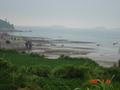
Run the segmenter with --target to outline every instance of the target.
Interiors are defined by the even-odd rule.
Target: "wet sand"
[[[41,40],[43,41],[39,40],[33,40],[33,47],[31,52],[34,52],[39,54],[42,55],[44,54],[47,58],[51,58],[52,59],[57,58],[61,55],[64,55],[72,57],[87,57],[92,59],[98,63],[100,65],[106,67],[110,67],[116,64],[117,65],[119,58],[119,56],[117,52],[107,50],[103,50],[102,52],[102,48],[99,48],[99,49],[93,46],[94,47],[84,47],[83,45],[78,47],[74,46],[64,46],[65,41],[64,39],[64,43],[59,40],[60,41],[55,40],[57,41],[53,43],[52,41],[48,40]],[[78,43],[87,44],[96,44],[94,43],[85,42],[87,43],[83,42],[84,43],[81,42]],[[60,44],[62,45],[58,45],[58,43]],[[71,44],[70,41],[69,43]],[[107,53],[105,52],[107,51]],[[68,44],[68,41],[67,42]]]
[[[91,42],[77,41],[59,40],[61,39],[55,40],[49,38],[37,37],[21,37],[24,39],[21,41],[14,41],[7,45],[4,41],[0,41],[1,43],[0,47],[11,49],[13,48],[14,49],[20,49],[25,50],[25,45],[24,45],[26,40],[28,40],[32,41],[33,46],[31,51],[29,52],[32,52],[37,53],[41,55],[45,55],[48,58],[57,58],[61,55],[64,55],[72,57],[87,57],[92,59],[98,63],[99,64],[106,67],[110,67],[114,65],[115,64],[117,64],[119,59],[120,59],[120,55],[118,55],[118,52],[107,49],[103,49],[101,46],[101,48],[97,46],[95,42]]]

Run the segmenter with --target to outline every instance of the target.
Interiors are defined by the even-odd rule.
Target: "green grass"
[[[5,59],[6,60],[7,60],[11,63],[15,65],[20,65],[18,66],[26,65],[24,66],[37,65],[43,65],[47,66],[54,67],[61,65],[73,65],[78,66],[83,64],[83,65],[85,64],[92,63],[92,65],[96,65],[97,67],[97,64],[93,61],[89,60],[91,59],[85,58],[65,58],[67,59],[62,58],[56,59],[51,59],[43,58],[39,56],[33,56],[29,54],[21,53],[13,52],[15,51],[0,50],[0,57]]]

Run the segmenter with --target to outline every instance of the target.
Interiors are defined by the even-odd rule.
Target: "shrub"
[[[6,60],[3,59],[0,59],[0,90],[15,90],[13,83],[13,80],[11,76],[11,69],[12,71],[11,66]]]
[[[87,70],[86,72],[87,68],[83,67],[79,67],[81,68],[69,65],[68,66],[64,66],[58,67],[53,70],[53,75],[60,78],[81,78],[79,79],[83,80],[87,78],[87,72],[86,74]]]
[[[49,77],[50,73],[49,67],[41,66],[34,66],[30,68],[29,71],[31,73],[38,76],[43,77]]]
[[[26,90],[25,88],[27,88],[27,90],[37,90],[42,90],[39,84],[40,78],[39,77],[34,75],[31,75],[27,77],[27,81],[25,87],[21,89],[25,89]]]
[[[115,67],[117,68],[111,67],[113,68],[107,68],[103,70],[105,70],[103,74],[106,75],[104,77],[109,78],[113,76],[114,74],[115,76],[113,81],[117,81],[120,82],[120,68]],[[106,76],[107,76],[108,77],[106,77]]]
[[[29,68],[30,67],[24,66],[19,67],[17,70],[19,73],[27,73]]]
[[[9,68],[10,66],[10,64],[5,60],[1,58],[0,59],[0,69],[3,68]]]
[[[26,85],[27,79],[27,75],[23,73],[14,73],[14,77],[13,75],[14,80],[14,84],[16,88],[19,87],[25,87]]]

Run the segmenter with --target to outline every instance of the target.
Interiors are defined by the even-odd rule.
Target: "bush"
[[[50,71],[49,67],[41,66],[34,66],[30,68],[29,71],[31,73],[38,76],[43,77],[49,77],[50,73]]]
[[[117,68],[111,67],[113,68],[107,68],[103,70],[105,70],[103,74],[104,75],[106,75],[104,77],[107,78],[111,78],[114,74],[115,76],[113,80],[113,81],[117,81],[120,82],[120,68],[115,67]],[[106,77],[106,76],[107,76],[108,77]]]
[[[39,77],[35,75],[29,75],[27,78],[26,88],[29,88],[29,90],[44,90],[42,89],[41,88],[41,82],[40,84],[41,80],[40,77]],[[42,84],[43,84],[43,83],[42,82]]]
[[[29,68],[30,67],[25,66],[21,66],[16,70],[20,73],[27,73]]]
[[[82,80],[89,78],[86,76],[88,75],[87,72],[88,68],[82,67],[79,68],[79,67],[72,66],[68,65],[69,66],[64,66],[58,67],[53,70],[53,75],[60,78],[80,78]]]
[[[13,76],[14,80],[14,84],[16,88],[19,87],[25,87],[26,86],[27,78],[28,76],[26,74],[22,73],[14,73],[14,78]]]
[[[0,59],[0,69],[5,68],[9,68],[10,66],[10,64],[5,60],[1,58]]]
[[[15,90],[13,83],[13,80],[11,76],[11,69],[12,71],[11,66],[6,60],[3,59],[0,59],[0,90]]]

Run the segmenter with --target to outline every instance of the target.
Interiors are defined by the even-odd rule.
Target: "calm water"
[[[16,29],[20,30],[24,30],[23,31],[29,30],[32,32],[18,32],[14,33],[15,35],[26,36],[41,37],[45,37],[55,39],[65,39],[69,40],[82,41],[86,41],[95,42],[100,44],[104,47],[112,47],[112,48],[116,46],[113,46],[113,43],[116,42],[120,42],[120,30],[105,30],[89,29],[90,30],[86,29],[75,29],[59,28],[51,28],[47,27],[49,28],[43,27],[39,28],[35,27],[30,28],[30,27],[20,27]]]

